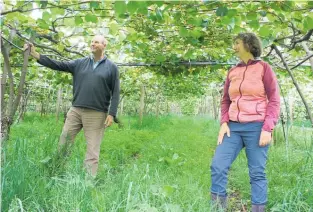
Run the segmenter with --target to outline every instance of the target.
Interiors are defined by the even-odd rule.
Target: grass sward
[[[210,163],[214,153],[219,126],[217,122],[206,117],[145,117],[142,126],[138,126],[137,117],[122,117],[124,125],[122,129],[115,125],[106,131],[101,148],[100,163],[95,185],[90,185],[86,179],[82,164],[84,159],[86,146],[83,133],[78,134],[70,154],[66,160],[57,154],[58,139],[62,128],[62,122],[56,124],[53,116],[41,117],[35,114],[31,114],[20,124],[13,126],[10,140],[6,144],[2,151],[3,155],[1,187],[2,191],[2,207],[3,211],[23,209],[29,211],[167,211],[212,211],[209,201],[210,175]],[[267,175],[269,182],[269,198],[268,207],[272,211],[312,211],[313,199],[313,157],[312,136],[307,136],[302,140],[290,134],[288,148],[282,140],[281,131],[278,127],[275,133],[276,138],[275,143],[270,149],[267,167]],[[246,158],[243,150],[233,165],[229,174],[229,182],[228,191],[230,199],[230,207],[237,208],[250,208],[250,188]],[[288,149],[288,158],[285,154]]]

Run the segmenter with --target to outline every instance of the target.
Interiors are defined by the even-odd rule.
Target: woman
[[[218,144],[211,166],[211,176],[212,180],[211,191],[211,198],[213,202],[217,201],[223,207],[227,208],[227,195],[226,191],[228,171],[231,165],[238,155],[242,148],[245,148],[248,164],[251,188],[251,199],[253,212],[265,211],[265,206],[267,202],[267,183],[265,171],[268,149],[268,145],[271,139],[271,133],[277,122],[279,117],[280,107],[280,99],[276,76],[269,65],[265,62],[259,59],[262,49],[259,38],[254,33],[240,33],[234,39],[234,44],[233,49],[242,62],[231,68],[228,73],[224,87],[224,92],[221,104],[221,125],[218,140]]]

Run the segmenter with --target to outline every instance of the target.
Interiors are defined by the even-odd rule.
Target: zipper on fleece
[[[244,72],[242,82],[240,83],[239,90],[240,96],[238,100],[237,101],[237,108],[238,112],[237,117],[237,121],[240,122],[239,119],[240,110],[239,107],[239,101],[242,96],[241,87],[242,84],[244,80],[246,71],[248,67],[248,63],[246,66],[246,68]]]

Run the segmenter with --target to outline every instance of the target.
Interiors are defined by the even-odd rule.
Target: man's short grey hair
[[[103,44],[106,45],[108,44],[108,40],[106,39],[104,35],[100,34],[95,34],[94,37],[99,36],[101,36],[103,39]]]
[[[107,45],[108,44],[108,40],[103,36],[104,39],[103,44]]]

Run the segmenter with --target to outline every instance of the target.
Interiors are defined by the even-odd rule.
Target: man
[[[82,58],[65,62],[53,60],[36,52],[35,48],[33,44],[25,44],[24,49],[30,48],[30,54],[42,65],[52,69],[71,73],[73,76],[73,97],[72,106],[68,112],[66,120],[60,137],[59,146],[60,148],[69,141],[73,143],[76,136],[83,127],[84,133],[87,143],[87,149],[84,164],[88,173],[95,177],[97,173],[101,143],[105,128],[111,126],[114,118],[116,116],[119,99],[120,90],[119,83],[119,73],[116,65],[108,59],[104,52],[108,41],[101,35],[97,35],[92,39],[91,46],[91,50],[92,56]]]

